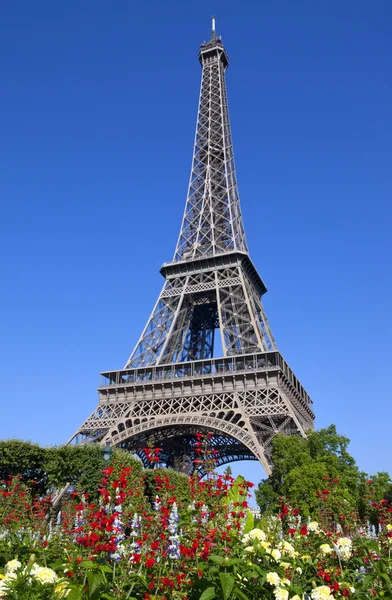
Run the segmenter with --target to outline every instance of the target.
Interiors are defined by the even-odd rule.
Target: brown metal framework
[[[200,47],[199,58],[203,69],[191,176],[183,220],[173,262],[163,264],[161,270],[165,283],[149,320],[123,370],[102,374],[98,407],[69,441],[107,443],[124,448],[138,455],[147,467],[148,461],[143,449],[149,444],[160,445],[162,465],[189,472],[194,469],[196,433],[210,431],[210,444],[214,448],[218,464],[244,459],[259,460],[268,474],[271,469],[271,441],[277,433],[306,435],[306,431],[313,427],[314,415],[311,409],[311,400],[278,351],[261,302],[266,289],[249,256],[244,230],[237,185],[225,81],[228,58],[222,42],[213,31],[212,40]],[[214,358],[215,333],[220,330],[223,358]]]

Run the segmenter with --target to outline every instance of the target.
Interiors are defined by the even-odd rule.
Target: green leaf
[[[255,523],[254,515],[251,513],[249,509],[247,510],[247,514],[245,522],[244,533],[248,533],[250,531],[254,529]]]
[[[389,577],[386,573],[382,572],[379,574],[382,579],[388,584],[392,583],[391,582],[391,581]]]
[[[88,560],[86,560],[80,563],[80,567],[87,569],[92,569],[96,568],[96,564],[92,561]]]
[[[201,595],[199,600],[210,600],[216,597],[215,587],[209,587]]]
[[[224,563],[227,567],[239,564],[243,562],[241,559],[236,558],[232,558],[227,560],[225,559]]]
[[[213,562],[218,563],[216,564],[222,565],[224,560],[222,556],[216,555],[211,555],[207,558]]]
[[[234,596],[240,599],[245,600],[249,600],[248,596],[241,591],[240,589],[236,588],[234,588],[233,592]]]
[[[219,575],[221,583],[224,600],[228,600],[229,596],[230,596],[234,586],[235,580],[233,576],[227,573],[220,573]]]
[[[100,565],[100,567],[99,567],[102,572],[108,573],[112,573],[113,571],[113,569],[107,565]]]
[[[89,591],[89,598],[93,597],[95,592],[99,587],[101,584],[103,579],[103,575],[100,573],[92,573],[90,570],[87,575],[88,582],[89,588],[88,593]]]

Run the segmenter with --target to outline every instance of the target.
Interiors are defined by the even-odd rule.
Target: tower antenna
[[[215,41],[216,37],[216,20],[215,16],[212,16],[212,40]]]

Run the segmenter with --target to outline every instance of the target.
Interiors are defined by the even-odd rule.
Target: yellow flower
[[[253,546],[249,546],[245,548],[244,547],[244,552],[250,553],[254,553],[255,552],[255,548]]]
[[[250,541],[257,540],[263,542],[266,540],[266,534],[260,529],[256,528],[252,530],[249,533],[245,534],[242,540],[244,544],[248,544]]]
[[[288,563],[283,561],[281,563],[280,561],[280,566],[285,569],[287,569],[291,567],[292,566]]]
[[[279,586],[281,581],[279,576],[277,573],[273,572],[269,572],[266,577],[266,581],[272,585],[276,587]]]
[[[302,555],[301,559],[302,559],[303,562],[307,562],[311,560],[311,556],[309,555]]]
[[[58,584],[57,584],[54,591],[58,596],[60,598],[64,598],[69,594],[70,590],[68,589],[67,588],[67,584],[66,582],[62,582]]]
[[[392,531],[392,524],[387,524],[386,527],[387,531]]]
[[[320,528],[318,523],[316,521],[312,521],[307,525],[308,531],[316,533],[318,533],[320,532]]]
[[[58,576],[57,575],[52,569],[45,567],[38,567],[38,568],[34,570],[34,573],[32,570],[32,575],[39,581],[42,583],[54,583],[58,580]]]
[[[336,541],[336,545],[339,547],[347,547],[351,548],[352,544],[352,542],[350,538],[345,537],[341,537]]]
[[[294,547],[290,543],[286,541],[282,541],[280,545],[280,547],[283,553],[291,557],[294,557],[294,553],[295,553]]]
[[[322,544],[319,548],[320,551],[324,556],[333,552],[333,551],[330,545],[326,543],[324,544]]]
[[[318,586],[311,592],[311,596],[312,600],[326,600],[330,598],[331,596],[331,591],[329,587],[327,586]]]
[[[275,549],[273,549],[271,553],[271,555],[277,562],[281,557],[281,552],[279,550]]]
[[[276,587],[274,591],[274,593],[276,600],[288,600],[289,594],[290,593],[286,590],[285,589]]]
[[[14,559],[10,561],[5,565],[5,572],[6,574],[15,572],[17,569],[21,567],[21,562],[16,559]]]

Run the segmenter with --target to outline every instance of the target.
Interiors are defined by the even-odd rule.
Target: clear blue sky
[[[140,334],[163,282],[158,267],[173,255],[185,201],[190,168],[201,70],[197,58],[199,44],[209,37],[209,16],[214,13],[231,61],[227,81],[240,194],[251,255],[269,290],[263,302],[280,350],[314,400],[317,428],[333,423],[352,440],[350,450],[365,471],[391,470],[391,324],[392,60],[392,0],[314,0],[153,2],[87,0],[62,2],[21,0],[0,3],[0,149],[1,245],[0,346],[2,404],[0,438],[16,437],[51,444],[64,443],[96,406],[99,371],[122,368]],[[252,463],[240,469],[257,482],[263,472]]]

